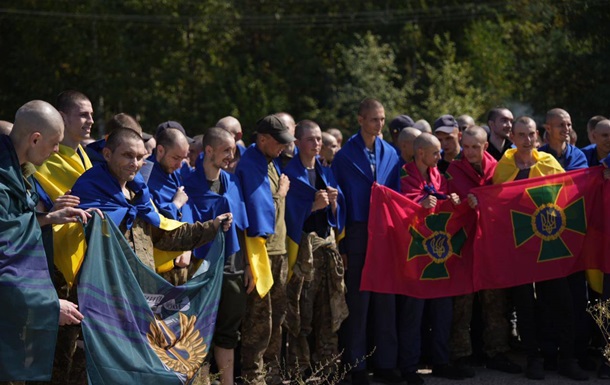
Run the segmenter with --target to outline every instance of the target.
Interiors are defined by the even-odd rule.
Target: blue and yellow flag
[[[94,215],[85,229],[88,247],[78,283],[78,294],[80,310],[85,317],[82,326],[85,344],[89,384],[141,384],[170,385],[189,384],[202,365],[209,350],[215,324],[222,281],[222,272],[224,261],[224,233],[219,231],[206,259],[211,265],[201,267],[186,285],[174,287],[143,264],[131,249],[120,231],[112,221]]]
[[[289,267],[289,279],[292,274],[292,269],[296,262],[298,250],[303,232],[303,227],[307,218],[312,214],[311,210],[316,194],[318,190],[313,186],[309,182],[307,169],[303,166],[301,159],[297,156],[287,165],[284,171],[290,180],[290,187],[286,199],[286,212],[285,216],[287,231],[287,244]],[[328,219],[328,225],[336,229],[338,234],[337,241],[341,239],[345,224],[345,200],[342,193],[335,180],[331,169],[327,167],[323,167],[317,159],[316,162],[316,169],[317,173],[323,181],[325,186],[330,186],[339,190],[336,215],[334,216],[329,206],[326,208]]]

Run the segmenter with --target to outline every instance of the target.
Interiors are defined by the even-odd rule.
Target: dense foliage
[[[384,1],[312,0],[3,0],[0,4],[0,119],[11,120],[16,109],[27,100],[37,98],[52,101],[60,90],[71,88],[83,91],[92,99],[100,132],[107,117],[121,111],[137,115],[147,131],[167,119],[180,120],[192,135],[215,123],[218,118],[230,114],[238,117],[249,131],[259,117],[272,112],[289,111],[298,120],[306,118],[317,120],[323,128],[333,126],[353,132],[357,102],[367,95],[383,101],[388,119],[401,112],[431,121],[442,113],[471,114],[483,124],[487,109],[505,104],[515,111],[541,117],[547,109],[560,106],[570,112],[580,137],[584,139],[584,123],[594,114],[609,114],[610,0],[523,0],[466,2],[451,0]]]

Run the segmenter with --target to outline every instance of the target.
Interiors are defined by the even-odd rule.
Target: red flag
[[[483,187],[472,190],[479,202],[479,217],[475,242],[474,277],[475,290],[508,287],[562,277],[589,268],[597,268],[608,271],[603,256],[603,209],[602,194],[603,180],[601,168],[597,167]]]
[[[400,294],[420,298],[438,298],[465,294],[473,291],[471,242],[468,234],[473,234],[476,215],[465,203],[455,207],[448,201],[440,201],[439,205],[433,210],[426,209],[391,189],[375,184],[372,189],[368,228],[369,237],[365,265],[362,273],[361,290],[383,293]]]

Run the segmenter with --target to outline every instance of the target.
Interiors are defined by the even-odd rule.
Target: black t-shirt
[[[331,228],[328,223],[328,211],[329,207],[312,212],[305,222],[302,230],[307,233],[314,232],[321,238],[329,237]],[[320,176],[315,168],[311,169],[307,169],[310,185],[315,186],[316,190],[326,189],[326,186],[323,180]]]

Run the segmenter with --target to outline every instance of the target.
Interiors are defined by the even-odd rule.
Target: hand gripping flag
[[[420,298],[438,298],[465,294],[473,291],[472,266],[472,254],[469,239],[474,230],[476,215],[465,203],[455,207],[448,201],[442,201],[434,210],[426,209],[398,193],[374,183],[372,190],[368,229],[369,235],[366,260],[362,275],[361,290],[374,292],[400,294]]]
[[[521,180],[502,184],[483,187],[472,190],[478,200],[480,213],[475,244],[476,256],[474,265],[475,289],[500,288],[563,277],[586,268],[597,268],[606,269],[602,256],[603,233],[602,196],[603,181],[601,168],[597,167],[542,177]]]
[[[85,229],[88,248],[81,270],[78,286],[79,307],[85,318],[82,323],[85,346],[89,384],[95,385],[104,384],[189,384],[203,363],[209,349],[214,328],[221,287],[224,249],[224,234],[219,232],[206,259],[210,264],[209,269],[200,268],[192,279],[184,285],[175,288],[139,261],[114,223],[95,214]]]

